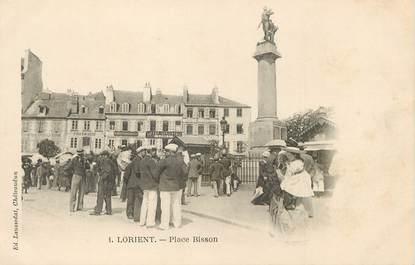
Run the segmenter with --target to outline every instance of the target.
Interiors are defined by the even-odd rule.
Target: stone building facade
[[[37,143],[46,138],[53,140],[63,151],[74,151],[80,147],[89,152],[98,153],[105,149],[111,149],[127,144],[147,145],[162,149],[175,136],[201,136],[207,140],[215,140],[222,146],[222,132],[220,126],[220,121],[224,116],[228,123],[228,128],[225,138],[225,145],[231,153],[242,153],[247,151],[248,130],[251,117],[250,106],[219,96],[218,88],[214,88],[210,94],[190,94],[188,88],[183,88],[182,94],[176,95],[163,94],[160,89],[153,90],[150,84],[146,83],[143,88],[136,91],[117,90],[111,84],[105,88],[103,92],[85,95],[78,95],[70,90],[66,93],[56,93],[43,89],[41,79],[41,62],[30,50],[27,57],[36,63],[32,75],[31,63],[22,68],[22,100],[28,104],[22,115],[22,153],[37,153]]]

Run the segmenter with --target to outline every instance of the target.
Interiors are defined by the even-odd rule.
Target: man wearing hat
[[[115,186],[115,181],[114,166],[113,161],[109,157],[110,155],[108,151],[103,151],[101,154],[101,159],[98,166],[98,183],[97,202],[93,212],[90,213],[90,215],[100,215],[102,211],[103,205],[104,200],[105,202],[105,207],[107,216],[112,214],[112,206],[111,195],[114,184]]]
[[[127,183],[126,188],[127,186],[127,196],[126,213],[128,219],[133,219],[135,223],[140,221],[140,213],[142,204],[143,196],[143,192],[140,186],[140,181],[141,175],[140,168],[140,164],[146,152],[147,147],[143,146],[136,149],[137,154],[131,163],[131,169],[124,178]]]
[[[78,149],[77,152],[69,163],[69,168],[73,173],[71,184],[70,203],[70,212],[74,212],[74,211],[83,209],[83,202],[85,185],[85,166],[84,153],[83,149]]]
[[[164,147],[167,152],[167,157],[159,162],[157,170],[156,177],[159,178],[159,186],[161,202],[161,220],[160,229],[164,230],[169,228],[170,216],[170,209],[172,209],[172,220],[174,227],[181,227],[181,199],[182,191],[181,186],[186,173],[186,166],[183,160],[176,154],[178,147],[176,144],[169,144]]]
[[[210,165],[210,170],[209,168],[212,186],[214,190],[214,197],[217,198],[218,198],[222,180],[223,178],[223,167],[222,163],[219,162],[219,159],[216,155],[213,160],[215,161]]]
[[[199,196],[198,182],[198,178],[201,176],[202,170],[202,165],[200,161],[197,158],[195,154],[191,154],[191,159],[188,166],[189,167],[188,182],[187,196]]]
[[[227,196],[231,196],[231,161],[225,149],[224,149],[222,153],[222,159],[219,161],[221,162],[223,166],[223,170],[222,175],[223,173],[224,184],[223,186],[224,190],[224,194],[225,192]]]
[[[157,194],[158,184],[157,180],[155,176],[157,168],[155,160],[153,158],[154,149],[147,148],[144,155],[139,164],[140,175],[139,184],[140,189],[143,191],[143,197],[141,206],[140,219],[140,227],[145,225],[150,228],[155,226],[156,213],[157,203]]]

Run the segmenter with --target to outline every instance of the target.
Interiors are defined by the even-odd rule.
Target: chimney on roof
[[[149,102],[151,101],[152,93],[150,82],[146,82],[144,87],[143,90],[143,101],[145,102]]]
[[[104,93],[105,99],[105,104],[108,104],[114,101],[114,90],[112,85],[108,85],[107,84],[106,89]]]
[[[212,90],[211,97],[214,104],[219,104],[219,95],[218,88],[216,85]]]
[[[183,102],[186,103],[187,103],[189,99],[188,88],[189,87],[185,86],[183,88]]]

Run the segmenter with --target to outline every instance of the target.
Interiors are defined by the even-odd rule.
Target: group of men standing
[[[218,155],[213,158],[213,162],[210,166],[210,172],[211,182],[214,192],[214,197],[218,198],[221,193],[222,195],[221,188],[223,189],[223,194],[227,194],[226,195],[231,197],[232,191],[237,191],[240,181],[237,176],[236,171],[236,166],[235,161],[233,164],[231,159],[227,155],[226,151],[223,151],[221,158],[220,159]]]
[[[123,181],[126,188],[125,195],[126,201],[126,212],[128,219],[132,219],[141,225],[150,228],[155,227],[156,223],[156,217],[160,217],[160,224],[159,229],[163,230],[168,229],[171,223],[175,227],[181,227],[181,198],[188,179],[189,170],[192,169],[192,174],[198,174],[199,170],[199,164],[195,162],[189,163],[189,168],[184,161],[184,158],[177,145],[170,144],[165,147],[166,157],[158,161],[155,158],[155,149],[148,147],[139,147],[136,151],[136,155],[132,155],[130,164],[128,164],[123,173]],[[103,209],[103,204],[105,201],[105,214],[112,215],[111,198],[113,189],[116,184],[116,179],[118,166],[115,160],[110,158],[110,154],[106,151],[101,153],[97,164],[98,184],[97,203],[90,215],[100,216]],[[83,209],[83,201],[85,182],[85,161],[82,150],[78,150],[77,153],[70,162],[69,166],[73,171],[70,200],[70,212]]]

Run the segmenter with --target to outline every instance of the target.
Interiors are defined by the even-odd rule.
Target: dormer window
[[[87,107],[85,106],[81,106],[81,113],[85,114],[86,112],[87,114]]]
[[[48,110],[49,109],[45,106],[41,105],[40,107],[39,105],[39,113],[42,114],[46,115]]]
[[[121,111],[124,113],[129,113],[130,111],[130,104],[128,103],[123,103],[121,107]]]
[[[117,104],[115,102],[111,102],[113,103],[110,103],[110,112],[116,112],[117,108]]]
[[[139,103],[138,106],[138,112],[141,113],[145,113],[146,111],[146,105],[143,103]]]
[[[105,113],[104,112],[104,107],[102,106],[101,105],[98,109],[98,113],[101,114]]]

